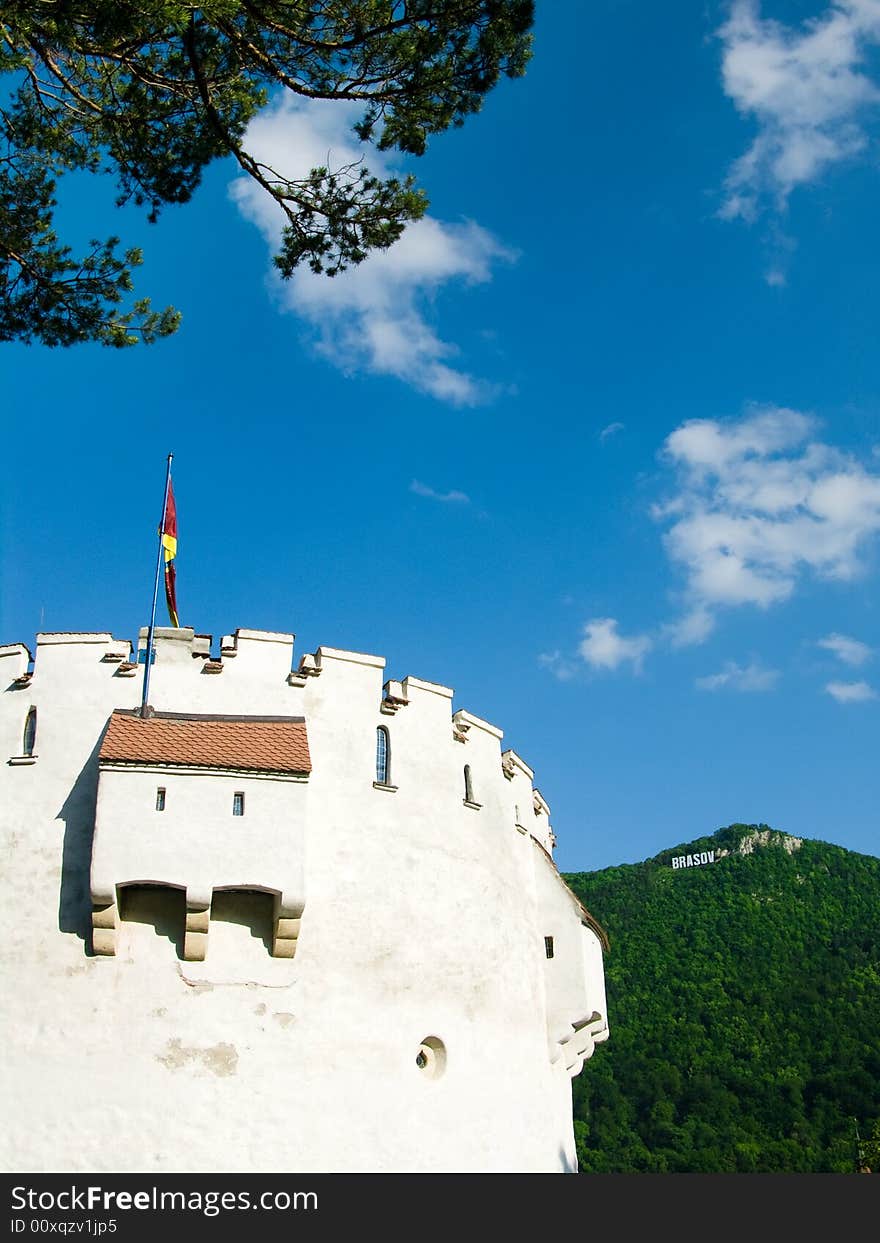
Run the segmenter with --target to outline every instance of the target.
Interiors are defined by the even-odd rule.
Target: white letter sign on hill
[[[686,868],[703,865],[715,862],[715,850],[673,857],[671,861],[673,869]]]

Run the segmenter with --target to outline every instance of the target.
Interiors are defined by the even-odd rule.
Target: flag
[[[176,573],[174,563],[177,553],[177,524],[176,507],[171,479],[169,475],[167,495],[161,530],[161,541],[164,552],[166,601],[171,622],[174,627],[179,627],[179,622],[176,599]]]

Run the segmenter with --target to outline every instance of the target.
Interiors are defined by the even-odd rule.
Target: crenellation
[[[323,645],[318,647],[315,656],[319,665],[323,668],[327,664],[338,662],[371,668],[384,669],[386,662],[384,658],[376,655],[328,647]]]
[[[453,714],[453,724],[456,729],[467,734],[472,728],[483,732],[500,741],[504,736],[503,731],[497,727],[482,719],[462,709],[460,709]]]
[[[355,696],[368,712],[370,700],[378,709],[377,718],[393,721],[391,737],[398,771],[402,762],[412,774],[432,755],[434,768],[446,770],[458,796],[465,766],[453,757],[440,763],[443,736],[468,745],[468,767],[481,799],[462,800],[482,809],[487,789],[495,789],[494,797],[504,802],[506,797],[491,775],[491,755],[499,755],[503,730],[464,709],[452,710],[453,689],[412,675],[380,682],[386,661],[380,656],[323,646],[301,657],[297,673],[292,673],[294,634],[238,628],[220,640],[221,659],[211,657],[211,635],[198,635],[192,628],[157,627],[154,633],[154,658],[151,700],[165,708],[185,702],[195,693],[188,671],[215,675],[236,671],[228,690],[197,697],[192,703],[207,710],[228,710],[238,704],[275,706],[284,711],[282,686],[304,692],[307,709],[321,715],[343,697],[347,716]],[[82,652],[100,652],[88,662],[116,679],[124,678],[135,695],[143,674],[143,664],[130,659],[134,649],[129,641],[114,639],[109,632],[43,632],[37,637],[42,689],[61,706],[68,673],[78,681]],[[555,843],[545,803],[530,789],[516,794],[513,821],[523,827],[523,807],[533,807],[536,834],[548,849]],[[501,755],[502,770],[509,781],[531,782],[532,771],[512,749]],[[315,682],[326,669],[346,682],[344,697],[338,685],[315,699]],[[18,671],[31,655],[24,644],[13,644],[0,649]],[[374,742],[371,730],[364,728],[360,743],[363,768],[372,767]],[[414,713],[419,725],[400,733],[401,707]],[[47,704],[40,730],[48,729],[55,707]],[[140,628],[138,648],[143,661],[148,630]],[[113,705],[112,688],[106,704]],[[132,703],[129,693],[121,702]]]
[[[441,699],[452,700],[454,692],[451,688],[409,675],[400,682],[404,699],[410,700],[413,691],[424,692],[437,696]]]
[[[534,771],[511,748],[502,753],[502,763],[504,774],[508,779],[512,779],[518,775],[524,775],[530,783],[534,780]]]
[[[322,671],[319,653],[306,653],[301,658],[297,669],[290,672],[287,678],[288,685],[304,688],[309,678],[319,676]]]
[[[155,653],[155,665],[192,665],[194,659],[210,659],[212,635],[196,635],[191,627],[156,627],[153,632],[153,646]],[[147,627],[141,627],[138,636],[138,654],[146,652],[147,639],[149,631]]]
[[[108,670],[108,665],[116,663],[117,653],[121,661],[131,654],[132,646],[129,641],[114,638],[109,632],[41,632],[36,635],[36,649],[33,665],[33,675],[38,681],[65,682],[82,677],[86,670],[91,670],[95,680],[106,677],[115,670]]]
[[[550,822],[550,810],[549,806],[538,789],[533,789],[534,826],[532,830],[533,835],[544,847],[551,854],[556,845],[556,837]]]
[[[0,686],[14,686],[29,672],[33,662],[33,658],[29,649],[26,645],[19,643],[0,646]]]
[[[383,685],[383,696],[379,711],[387,715],[393,715],[401,708],[408,706],[409,701],[407,688],[402,681],[390,680]]]
[[[536,787],[533,791],[533,806],[536,817],[546,817],[549,822],[550,808],[546,801],[539,790]]]
[[[83,645],[96,644],[105,645],[115,642],[111,633],[107,632],[37,632],[36,641],[38,647],[43,647],[59,645]]]
[[[508,784],[509,798],[512,802],[513,819],[516,829],[523,834],[530,834],[550,854],[555,847],[556,839],[549,822],[550,809],[540,793],[533,787],[534,773],[530,766],[514,751],[510,749],[502,754],[502,772]]]
[[[221,640],[220,653],[221,659],[225,661],[235,659],[235,678],[262,679],[284,681],[289,675],[293,666],[295,637],[293,633],[264,631],[242,628],[237,628],[232,636],[226,636]]]
[[[606,1035],[601,931],[566,888],[551,859],[550,810],[524,761],[502,746],[503,730],[454,704],[452,688],[412,676],[388,679],[383,657],[322,646],[294,661],[294,634],[238,629],[213,641],[189,628],[158,627],[151,673],[151,717],[138,713],[144,669],[129,643],[105,634],[40,635],[30,690],[0,695],[0,734],[8,762],[0,766],[0,828],[16,889],[4,913],[15,940],[14,986],[28,1023],[13,1029],[4,1057],[9,1115],[7,1167],[36,1168],[43,1159],[46,1134],[59,1136],[56,1169],[231,1168],[361,1169],[574,1170],[570,1080]],[[180,750],[113,750],[117,717],[127,738],[153,738],[162,720],[180,723]],[[220,1150],[215,1119],[259,1115],[266,1143],[226,1130]],[[234,1050],[236,1070],[206,1084],[206,1049]],[[111,1154],[95,1142],[108,1108],[127,1118]],[[22,643],[0,648],[0,670],[27,674],[31,655]],[[253,750],[258,725],[300,738],[293,760],[270,740]],[[169,1091],[194,1123],[184,1138],[166,1125]],[[30,706],[38,709],[35,754],[16,763]],[[237,750],[225,751],[227,722],[238,722]],[[380,730],[387,745],[385,781],[378,781]],[[352,1125],[350,1100],[362,1104]]]
[[[278,645],[282,647],[292,649],[296,636],[291,632],[278,632],[239,627],[234,633],[240,648],[254,643]]]

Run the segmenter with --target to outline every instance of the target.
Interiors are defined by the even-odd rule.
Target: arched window
[[[466,802],[474,802],[472,781],[471,774],[471,770],[469,765],[464,765],[464,797]]]
[[[33,756],[35,742],[37,722],[37,710],[35,706],[31,706],[28,711],[25,723],[23,735],[23,755],[28,756]]]
[[[390,743],[387,728],[379,726],[376,732],[376,782],[383,785],[390,784]]]

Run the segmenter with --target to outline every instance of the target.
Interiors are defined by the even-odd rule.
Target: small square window
[[[544,939],[546,957],[551,960],[554,956],[554,938],[551,936],[545,936]]]
[[[166,800],[166,789],[162,787],[157,788],[155,807],[156,811],[160,812],[165,810]]]
[[[233,796],[233,816],[244,816],[244,807],[245,797],[243,792],[235,792]]]

